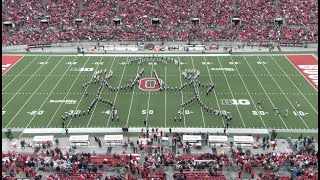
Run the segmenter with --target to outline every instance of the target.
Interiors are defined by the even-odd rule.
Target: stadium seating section
[[[186,0],[145,0],[141,1],[131,0],[125,1],[110,0],[106,1],[102,0],[26,0],[22,1],[12,0],[2,0],[2,24],[7,21],[15,23],[14,28],[2,26],[2,46],[46,42],[87,41],[98,40],[117,40],[124,41],[129,40],[149,41],[147,40],[175,41],[198,40],[202,41],[215,40],[251,40],[266,41],[273,40],[291,42],[303,41],[310,42],[316,42],[318,37],[318,10],[317,1],[311,0],[280,0],[276,1],[266,0],[221,0],[217,1],[203,0],[192,1]],[[283,17],[285,24],[280,27],[273,22],[275,17]],[[161,24],[152,26],[151,20],[155,17],[160,18]],[[235,15],[240,16],[241,22],[236,25],[231,20]],[[116,26],[112,20],[117,17],[121,19],[121,24]],[[195,17],[200,18],[200,24],[195,24],[190,20]],[[83,19],[82,24],[77,23],[74,19]],[[44,19],[48,19],[48,23],[39,23]]]

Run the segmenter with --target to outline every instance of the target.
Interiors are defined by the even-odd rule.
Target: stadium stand
[[[175,0],[165,1],[137,1],[133,0],[127,1],[121,1],[111,0],[107,1],[77,0],[73,1],[55,0],[33,0],[21,1],[3,0],[2,7],[2,25],[5,21],[14,23],[15,27],[2,26],[2,46],[21,44],[48,42],[71,42],[75,41],[110,40],[126,41],[137,40],[141,41],[158,40],[177,41],[198,40],[202,41],[217,40],[252,40],[267,41],[272,40],[290,42],[295,41],[316,42],[318,37],[317,16],[318,9],[316,1],[268,1],[264,0],[254,1],[233,0],[211,1],[206,0],[194,1],[179,1]],[[241,20],[240,24],[234,25],[230,19],[236,15],[240,16]],[[276,17],[284,18],[284,24],[280,27],[273,22]],[[158,25],[152,25],[151,20],[157,16],[162,22]],[[200,18],[200,24],[196,25],[190,20],[195,17]],[[121,20],[120,25],[116,26],[112,20],[117,17]],[[76,23],[74,19],[82,19],[82,24]],[[48,19],[48,23],[39,23],[43,19]]]
[[[318,19],[318,15],[317,17],[318,12],[317,1],[310,0],[306,1],[302,0],[279,0],[279,4],[280,12],[281,16],[285,18],[287,22],[288,25],[308,26],[313,25],[317,25]]]

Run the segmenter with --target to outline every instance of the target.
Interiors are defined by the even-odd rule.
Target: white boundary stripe
[[[45,64],[42,64],[33,74],[20,88],[15,94],[11,99],[10,97],[10,99],[2,108],[2,109],[6,107],[16,95],[16,94],[20,92],[24,87],[34,76]],[[51,57],[52,56],[48,57],[48,59],[44,62],[47,62]]]
[[[167,97],[166,88],[165,89],[164,88],[165,98],[165,127],[167,127],[166,122],[167,124]],[[167,64],[165,64],[165,84],[166,84],[167,84]],[[165,87],[167,86],[165,85]]]
[[[13,66],[9,67],[9,68],[6,72],[1,75],[3,76],[4,75],[17,64],[21,61],[20,60],[24,58],[25,56],[24,54]],[[17,56],[16,54],[15,56]],[[29,64],[31,64],[30,62]]]
[[[234,66],[236,70],[239,75],[242,82],[246,90],[247,91],[250,98],[253,103],[255,110],[257,111],[260,118],[265,128],[267,129],[267,128],[263,119],[260,113],[259,112],[258,108],[257,108],[255,103],[251,95],[250,94],[250,93],[243,79],[240,74],[240,72],[239,72],[236,64],[234,64]],[[232,61],[233,62],[234,62],[232,56],[230,57]],[[270,134],[269,135],[270,137]]]
[[[2,90],[2,92],[17,78],[20,74],[24,72],[24,70],[30,66],[30,64],[32,64],[38,57],[37,55],[32,61],[19,72],[17,76],[15,76],[15,78],[6,85]],[[16,63],[15,63],[16,65],[19,61],[20,63],[20,60]],[[3,73],[2,77],[4,75]],[[6,71],[7,72],[10,70]]]
[[[181,76],[182,72],[181,71],[181,66],[180,68],[181,64],[180,61],[181,63],[180,57],[178,57],[179,59],[179,68],[180,82],[182,87],[182,82],[181,78],[182,80]],[[186,126],[185,111],[183,106],[182,110],[183,110],[182,114],[183,112],[184,123],[185,128]],[[183,91],[181,91],[182,99],[181,103],[182,102],[181,104],[183,104],[184,98],[183,94],[184,95]]]
[[[56,84],[50,93],[39,108],[38,111],[41,110],[41,109],[47,100],[53,92],[56,87],[60,82],[64,76],[61,76],[61,77],[58,82],[57,84],[56,82]],[[36,116],[37,115],[34,115],[26,127],[27,128],[31,123]],[[48,127],[51,122],[51,121],[47,124],[49,125],[45,128],[49,128]],[[67,70],[72,66],[70,65]],[[63,56],[63,58],[61,60],[65,58]],[[67,71],[64,73],[65,74]],[[49,77],[48,75],[47,77]]]
[[[309,84],[318,92],[318,91],[311,83],[299,70],[298,68],[297,70],[297,68],[289,59],[286,55],[284,55],[286,58],[290,63],[300,74],[302,76],[306,79],[306,82],[307,80]]]
[[[63,99],[65,99],[68,95],[70,91],[74,85],[78,78],[81,72],[80,70],[75,80],[74,81],[66,94]],[[50,120],[50,122],[53,120],[56,114],[60,108],[62,104],[62,102],[61,102],[58,107],[54,114]],[[90,58],[90,56],[86,61],[84,65],[82,67],[84,68]],[[69,123],[70,123],[72,119],[70,119],[70,120],[68,124],[69,126]],[[76,58],[72,61],[74,62]],[[66,127],[68,127],[67,125]]]
[[[120,86],[124,75],[124,73],[126,69],[127,63],[125,63],[125,66],[122,73],[119,84],[118,83],[118,88]],[[119,91],[117,91],[115,97],[113,104],[115,105],[116,101]],[[107,126],[108,128],[110,120],[111,118],[111,113],[112,115],[111,111],[108,119]],[[113,66],[113,65],[115,58],[114,58],[113,62],[110,68],[110,71],[111,69]],[[95,110],[93,110],[92,115],[94,111]],[[127,59],[128,61],[128,58]]]
[[[205,124],[205,120],[204,119],[202,107],[200,105],[200,108],[202,116],[204,127],[205,128],[206,127]],[[191,56],[191,60],[193,68],[194,69],[195,69],[193,59]],[[198,86],[196,86],[198,93],[199,91]],[[199,99],[200,97],[200,92],[199,94]]]
[[[288,98],[279,85],[272,76],[271,77],[278,87],[289,103],[293,108],[296,112],[297,110],[292,104]],[[300,118],[308,129],[310,129],[303,119],[299,113],[297,113]],[[264,64],[262,63],[263,67],[266,69],[269,74],[271,74]],[[259,61],[262,62],[261,60],[258,56]]]
[[[134,96],[134,91],[135,93],[136,86],[134,86],[133,89],[132,95],[130,103],[129,110],[127,118],[127,122],[126,124],[128,127],[128,124],[130,117],[132,105]],[[139,69],[140,65],[138,65],[137,72],[136,71],[137,75],[139,73]]]
[[[172,54],[166,53],[161,54],[155,53],[139,53],[123,54],[119,53],[107,54],[85,54],[84,56],[92,56],[115,57],[128,57],[126,56],[133,57],[144,57],[147,55],[151,55],[156,54],[160,56],[169,57],[185,56],[189,57],[192,56],[197,57],[204,56],[208,57],[223,56],[270,56],[268,55],[277,56],[282,56],[287,54],[289,53],[267,54],[231,54],[233,55],[228,54],[224,53],[226,54],[220,53],[222,54],[207,54],[197,53],[199,54],[185,53],[182,52],[180,53],[175,54],[171,53]],[[69,57],[82,56],[84,55],[81,54],[79,55],[70,54],[25,54],[25,56],[65,56]],[[309,55],[313,54],[313,51],[310,51],[310,53],[304,54],[300,53],[302,54],[295,53],[297,54],[288,54],[291,55]],[[18,54],[14,54],[12,55],[16,55]]]
[[[275,107],[275,106],[269,96],[266,91],[262,85],[260,81],[253,70],[251,66],[248,62],[245,56],[243,56],[245,60],[252,72],[255,76],[255,77],[263,90],[265,94],[271,103],[271,104],[273,107],[274,109]],[[281,115],[278,114],[278,115],[286,128],[288,129],[288,128],[284,121],[283,122],[283,117],[282,119]]]
[[[318,61],[318,57],[314,54],[311,55]]]
[[[210,80],[212,84],[213,84],[213,83],[210,71],[209,70],[208,64],[206,63],[207,61],[205,56],[202,58],[204,58],[206,65]],[[215,97],[218,107],[219,111],[221,111],[221,109],[217,96],[215,89],[214,87],[213,90]],[[225,126],[225,124],[223,118],[221,118],[221,119],[223,123],[224,128]]]
[[[226,81],[229,89],[231,93],[233,99],[236,99],[234,97],[234,93],[232,91],[230,87],[230,85],[224,71],[222,71],[224,75]],[[240,116],[241,121],[242,120],[244,127],[245,129],[246,127],[246,126],[242,117],[241,113],[237,104],[236,103],[236,107]],[[222,65],[220,61],[219,57],[217,57],[219,63],[221,68],[222,68]]]
[[[148,95],[148,101],[147,105],[146,120],[146,125],[148,128],[148,119],[149,113],[150,101],[150,97],[151,93],[149,90]],[[154,63],[152,63],[151,72],[150,77],[152,77],[152,75]]]
[[[318,112],[309,101],[303,94],[300,90],[291,79],[285,72],[281,67],[272,56],[271,57],[281,70],[286,76],[295,87],[304,98],[316,113],[317,115],[318,113]]]
[[[33,96],[36,92],[41,86],[49,76],[45,77],[45,78],[34,91],[32,95],[27,99],[23,105],[18,111],[15,115],[10,121],[5,128],[7,128],[10,124],[20,112],[25,106]],[[58,65],[59,65],[63,58],[61,58],[59,62],[56,64],[54,68],[53,67],[49,74],[51,74]],[[30,123],[26,126],[29,127],[27,126],[31,123],[29,122]],[[50,58],[49,56],[48,60]]]

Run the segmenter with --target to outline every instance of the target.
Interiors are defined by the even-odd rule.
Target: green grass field
[[[200,83],[215,83],[215,91],[206,96],[206,88],[199,87],[200,97],[205,104],[214,109],[230,112],[233,118],[230,127],[244,128],[289,129],[318,129],[318,93],[284,56],[261,54],[261,56],[250,55],[226,56],[190,56],[172,57],[183,62],[179,66],[172,63],[165,64],[161,63],[144,63],[139,66],[137,62],[129,65],[124,63],[130,57],[68,56],[26,56],[2,76],[2,128],[56,128],[61,127],[61,116],[70,111],[86,110],[94,98],[99,85],[91,86],[87,89],[90,97],[86,98],[83,92],[82,84],[91,79],[95,70],[106,69],[112,69],[114,76],[108,82],[114,87],[128,84],[130,79],[134,79],[139,69],[145,68],[144,78],[151,77],[152,70],[155,69],[160,79],[164,81],[166,86],[175,87],[187,82],[180,73],[185,69],[196,69],[200,71]],[[182,122],[179,122],[178,110],[181,103],[193,97],[193,88],[188,86],[181,92],[171,91],[143,91],[136,86],[133,91],[127,90],[112,92],[104,87],[101,97],[115,102],[120,122],[111,122],[110,113],[110,107],[99,103],[89,116],[68,120],[66,124],[69,128],[104,127],[117,127],[127,124],[131,127],[142,127],[145,118],[149,127],[224,127],[225,123],[223,119],[205,111],[196,103],[185,107]],[[258,100],[264,102],[261,110],[256,109]],[[275,115],[273,107],[277,107],[281,115]],[[295,107],[297,101],[301,103],[300,109]],[[148,82],[146,86],[153,86],[153,82]],[[79,71],[79,68],[87,68],[86,71]],[[68,103],[58,100],[73,100]],[[177,123],[174,123],[174,117],[178,117]],[[288,118],[284,115],[288,108]],[[233,68],[222,70],[218,68]]]

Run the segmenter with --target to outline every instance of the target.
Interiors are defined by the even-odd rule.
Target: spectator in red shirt
[[[239,168],[238,173],[238,178],[241,178],[242,172]]]

